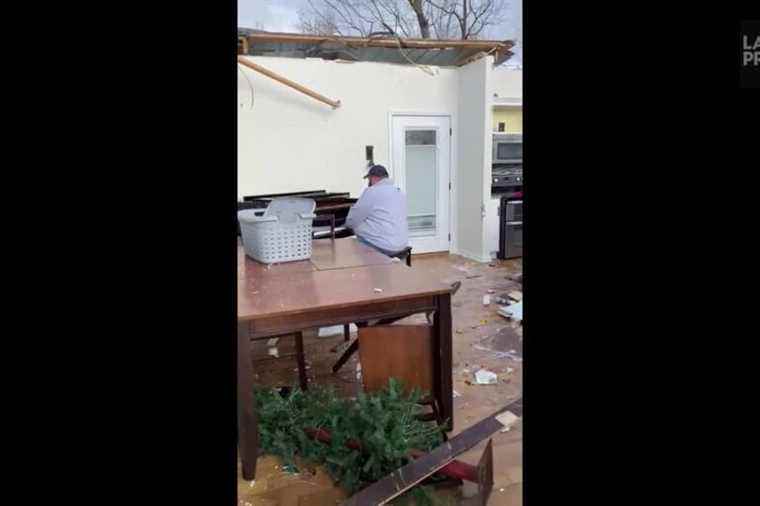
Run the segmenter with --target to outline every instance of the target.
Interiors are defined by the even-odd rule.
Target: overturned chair
[[[354,354],[359,350],[359,340],[357,337],[349,346],[334,365],[332,369],[333,373],[337,373],[341,368],[350,358]],[[417,313],[409,313],[395,317],[382,319],[375,322],[356,322],[356,326],[360,329],[372,326],[390,325],[398,321],[413,315]],[[452,284],[452,288],[451,295],[453,296],[461,286],[461,280]],[[349,341],[349,324],[344,325],[344,332],[345,340]],[[429,323],[432,323],[430,313],[425,313]]]

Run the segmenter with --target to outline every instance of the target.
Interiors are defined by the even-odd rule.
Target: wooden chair
[[[333,373],[335,373],[348,361],[351,356],[359,350],[359,339],[357,338],[349,346],[334,365],[332,369]],[[382,319],[376,322],[375,325],[388,325],[408,317],[415,313],[408,314],[398,317]],[[461,286],[461,281],[456,281],[452,286],[451,295],[453,296]],[[357,322],[356,325],[361,328],[369,326],[369,322]],[[348,341],[348,325],[344,325],[344,332],[345,340]],[[429,313],[425,313],[429,323],[432,324],[431,318]]]
[[[303,342],[303,332],[297,332],[293,334],[288,334],[255,338],[251,338],[252,343],[254,341],[268,340],[274,338],[282,338],[292,336],[295,340],[296,354],[281,355],[277,358],[289,358],[295,356],[297,363],[299,378],[299,383],[302,390],[306,391],[308,388],[308,378],[306,372],[305,356]],[[268,360],[267,358],[256,362],[260,362]]]

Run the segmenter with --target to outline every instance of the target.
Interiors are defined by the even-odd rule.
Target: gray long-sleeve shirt
[[[376,184],[365,189],[355,205],[351,207],[346,220],[346,226],[350,227],[360,237],[374,245],[385,250],[395,252],[400,251],[408,246],[408,232],[406,195],[388,179],[383,179]]]

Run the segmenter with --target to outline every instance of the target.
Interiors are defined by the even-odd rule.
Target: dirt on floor
[[[494,261],[490,264],[473,262],[456,255],[413,256],[413,268],[429,270],[446,282],[462,281],[460,289],[452,298],[454,418],[455,430],[448,435],[453,436],[488,416],[522,394],[522,326],[498,314],[496,299],[514,291],[521,292],[521,285],[517,280],[522,272],[522,260]],[[315,470],[316,474],[288,476],[273,456],[259,458],[256,482],[245,482],[238,473],[239,506],[282,506],[333,505],[341,502],[346,495],[334,486],[323,470]],[[347,396],[354,396],[361,388],[361,380],[357,378],[358,352],[335,375],[331,369],[345,345],[341,326],[334,335],[320,337],[316,330],[304,333],[304,346],[310,383],[331,385]],[[494,456],[494,485],[488,506],[518,506],[522,504],[522,426],[519,422],[506,432],[498,432],[492,436]],[[272,346],[266,340],[254,342],[252,353],[256,383],[264,385],[279,386],[297,383],[294,340],[283,336],[276,342],[277,357],[270,356]],[[470,487],[463,487],[454,491],[441,491],[442,504],[469,504]],[[476,466],[488,440],[456,458]],[[474,374],[480,369],[486,369],[497,374],[498,383],[489,385],[477,385]],[[416,315],[398,323],[425,323],[425,315]],[[484,305],[484,295],[489,295],[490,304]]]

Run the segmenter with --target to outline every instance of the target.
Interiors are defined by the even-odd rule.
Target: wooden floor
[[[522,328],[496,314],[497,305],[483,306],[483,295],[488,294],[492,297],[521,287],[509,278],[522,273],[522,260],[497,261],[491,264],[476,263],[455,255],[414,255],[413,266],[431,271],[447,282],[462,281],[462,287],[452,299],[453,337],[453,373],[455,434],[470,426],[521,394],[522,388],[522,363],[498,353],[514,351],[515,356],[522,356]],[[316,475],[288,476],[276,469],[277,461],[269,456],[259,460],[256,483],[252,484],[238,479],[239,506],[280,506],[334,505],[343,497],[319,469]],[[522,431],[519,423],[508,432],[494,434],[494,490],[487,505],[522,506]],[[361,387],[357,375],[358,353],[334,376],[330,369],[338,355],[333,349],[343,343],[343,334],[320,338],[315,331],[304,335],[309,378],[311,382],[335,385],[345,396],[354,396]],[[270,357],[266,340],[256,342],[252,351],[257,382],[266,385],[280,385],[297,382],[296,360],[284,356],[295,352],[292,338],[280,338],[277,347],[278,358]],[[481,366],[498,374],[498,385],[475,385],[474,374]],[[485,446],[484,442],[457,458],[476,465]],[[444,503],[465,505],[471,503],[458,490],[455,496],[448,494],[442,497]],[[425,322],[425,315],[418,315],[402,322]],[[467,495],[469,486],[462,491]]]

